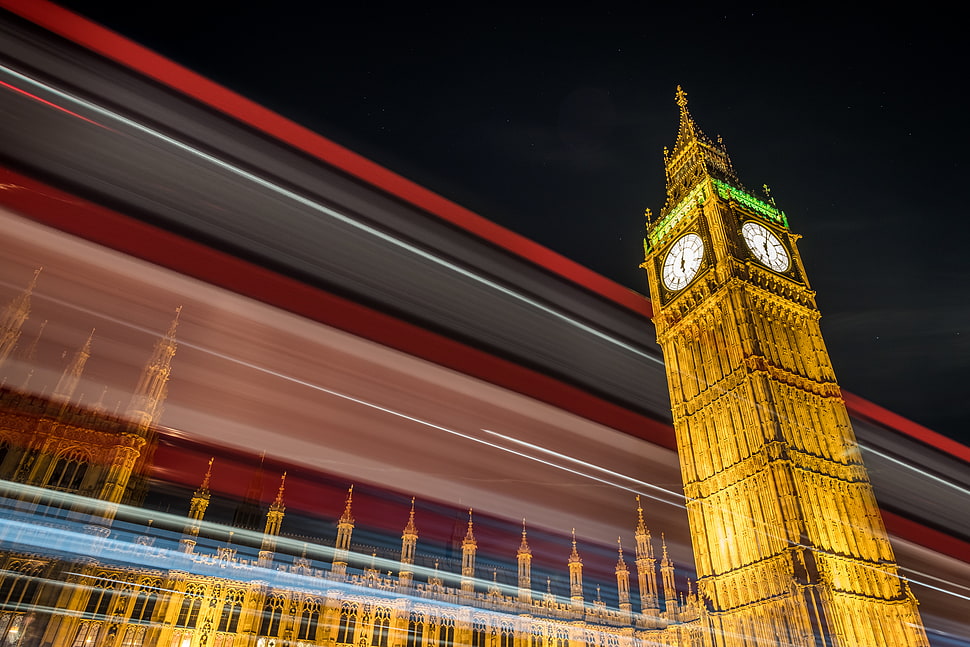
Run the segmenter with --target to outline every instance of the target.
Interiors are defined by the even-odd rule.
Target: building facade
[[[674,150],[665,152],[667,203],[656,222],[648,222],[644,266],[648,273],[658,339],[664,353],[698,577],[698,590],[709,612],[716,644],[738,645],[733,636],[757,636],[757,643],[795,645],[927,645],[914,597],[900,576],[819,327],[819,313],[787,219],[770,197],[759,198],[741,184],[723,144],[706,138],[688,113],[686,94],[679,89],[680,125]]]
[[[536,590],[532,575],[532,554],[525,527],[514,555],[516,581],[512,585],[481,577],[471,510],[454,574],[417,565],[419,531],[412,504],[396,559],[367,562],[354,541],[353,489],[348,494],[335,537],[301,552],[285,536],[285,474],[250,552],[231,542],[215,547],[205,540],[213,463],[188,503],[188,513],[175,535],[127,521],[126,504],[143,501],[176,345],[177,317],[156,345],[124,416],[72,404],[73,390],[91,352],[91,338],[79,349],[50,398],[7,386],[0,389],[0,463],[5,521],[0,536],[0,644],[32,646],[301,647],[312,645],[372,647],[595,647],[791,645],[803,646],[928,645],[913,596],[899,575],[818,327],[818,312],[784,213],[742,185],[722,144],[705,138],[687,111],[686,95],[679,91],[680,127],[675,148],[665,155],[668,201],[656,222],[648,219],[645,258],[658,335],[665,356],[698,578],[696,589],[677,592],[674,567],[661,541],[659,556],[638,504],[632,571],[620,546],[615,570],[615,608],[589,596],[575,535],[563,569],[569,581],[569,597]],[[8,306],[0,332],[0,363],[12,354],[30,310],[31,285]]]

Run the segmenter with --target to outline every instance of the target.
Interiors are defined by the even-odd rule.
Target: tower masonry
[[[705,605],[716,645],[752,644],[741,638],[758,636],[764,643],[806,646],[928,645],[915,600],[898,570],[821,333],[818,309],[785,213],[767,196],[755,194],[741,183],[723,143],[706,138],[688,112],[686,94],[678,87],[679,129],[673,150],[665,152],[667,200],[657,220],[648,219],[644,266],[648,278],[658,340],[664,355],[698,577],[698,592]]]

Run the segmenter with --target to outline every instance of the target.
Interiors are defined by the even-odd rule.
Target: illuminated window
[[[204,594],[204,588],[200,585],[189,584],[184,595],[181,609],[176,624],[177,626],[190,627],[194,626],[197,621],[202,604],[202,598]]]
[[[423,642],[424,626],[423,620],[420,614],[412,612],[409,616],[407,639],[407,647],[421,647]]]
[[[298,640],[315,640],[316,636],[316,632],[319,616],[319,602],[312,600],[307,600],[303,602],[300,614],[298,636]]]
[[[533,628],[531,638],[531,647],[544,647],[544,640],[542,628],[537,626]]]
[[[568,647],[569,645],[568,631],[564,629],[558,629],[556,632],[556,647]]]
[[[14,561],[10,564],[10,568],[0,583],[0,609],[13,610],[30,606],[39,585],[44,565],[35,563]]]
[[[473,622],[472,633],[472,639],[471,643],[472,647],[485,647],[486,644],[487,628],[483,620],[476,620]]]
[[[98,644],[98,640],[101,628],[101,624],[92,622],[82,622],[79,628],[71,647],[87,647]]]
[[[230,590],[226,596],[218,628],[218,632],[236,633],[243,605],[245,592],[240,590]]]
[[[507,622],[502,622],[500,629],[500,641],[499,643],[500,647],[513,647],[514,639],[514,629],[512,624]]]
[[[47,483],[49,488],[72,492],[79,489],[87,469],[88,459],[79,449],[62,454],[56,461]]]
[[[448,617],[442,617],[438,637],[438,647],[454,647],[455,631],[455,622],[454,618]]]
[[[388,647],[389,628],[390,616],[390,610],[386,608],[378,608],[375,613],[374,632],[373,643],[374,647]]]
[[[124,634],[120,647],[144,647],[145,643],[145,638],[147,631],[147,627],[142,626],[140,627],[127,627]]]
[[[107,574],[101,574],[93,583],[85,611],[86,617],[93,617],[97,619],[103,619],[108,613],[114,592],[114,581],[107,579]]]
[[[357,619],[357,606],[349,603],[344,603],[341,610],[339,627],[336,642],[339,643],[352,643],[356,629]]]
[[[131,618],[131,622],[147,624],[150,623],[158,600],[157,588],[160,583],[156,580],[152,580],[143,582],[132,609]]]
[[[280,626],[285,605],[285,601],[283,595],[274,595],[268,599],[264,607],[262,620],[259,633],[265,636],[275,636],[279,631]]]

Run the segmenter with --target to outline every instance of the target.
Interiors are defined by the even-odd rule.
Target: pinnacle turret
[[[210,484],[214,457],[210,457],[205,474],[199,488],[195,491],[190,503],[190,508],[188,516],[189,522],[184,529],[182,538],[180,542],[180,548],[183,552],[191,553],[196,545],[201,524],[210,501]]]
[[[78,385],[86,363],[90,356],[93,336],[96,330],[92,329],[84,344],[75,354],[72,360],[65,369],[61,377],[58,382],[52,395],[52,400],[59,402],[66,403],[70,402]]]
[[[532,553],[527,541],[526,519],[523,519],[522,533],[520,545],[517,552],[518,572],[518,594],[520,602],[527,603],[531,601],[531,567]]]
[[[352,534],[355,522],[352,512],[353,490],[353,484],[348,489],[344,510],[337,524],[337,536],[332,564],[332,572],[336,575],[340,576],[345,575],[348,562]]]
[[[0,320],[0,366],[4,363],[15,347],[20,337],[22,328],[30,313],[31,298],[39,275],[43,268],[38,268],[25,289],[9,303]]]
[[[679,108],[680,116],[677,139],[672,150],[664,149],[664,157],[667,182],[667,201],[658,223],[663,221],[663,217],[672,209],[680,205],[685,198],[691,195],[706,177],[726,182],[738,188],[742,188],[727,151],[719,137],[716,143],[708,138],[697,125],[688,109],[687,95],[679,85],[676,94],[676,102]]]
[[[179,306],[166,334],[156,342],[153,354],[143,372],[130,402],[128,414],[139,428],[146,429],[158,421],[161,415],[164,402],[167,395],[167,386],[171,371],[171,362],[177,350],[175,335],[179,322],[181,306]]]

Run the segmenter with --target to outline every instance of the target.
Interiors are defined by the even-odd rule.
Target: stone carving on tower
[[[716,645],[748,644],[743,636],[773,644],[805,646],[927,645],[914,597],[901,579],[819,328],[819,312],[785,214],[771,201],[741,184],[723,144],[703,135],[688,111],[686,94],[678,88],[679,128],[673,151],[665,151],[668,199],[656,222],[648,222],[643,266],[647,272],[658,339],[664,355],[698,577],[698,593],[708,610]]]

